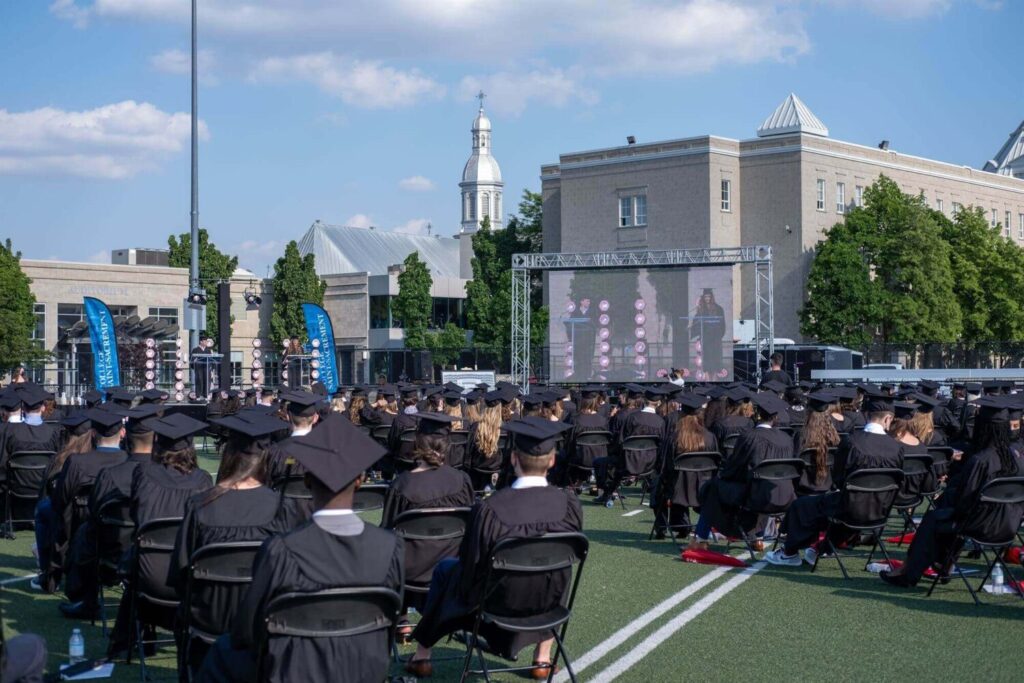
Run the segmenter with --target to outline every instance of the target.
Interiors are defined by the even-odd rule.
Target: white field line
[[[622,514],[623,517],[631,517],[642,513],[644,508],[640,508],[635,510]]]
[[[7,585],[34,578],[39,575],[36,573],[20,577],[8,578],[0,581],[0,585]]]
[[[762,561],[740,572],[692,605],[653,633],[591,680],[594,683],[609,683],[627,671],[680,629],[704,612],[720,599],[739,586],[767,565]]]
[[[631,638],[638,632],[691,596],[729,571],[731,567],[720,567],[712,571],[652,608],[617,631],[586,653],[573,661],[574,671],[578,674],[599,660],[607,654]],[[564,668],[553,678],[558,683],[563,683],[570,678]]]

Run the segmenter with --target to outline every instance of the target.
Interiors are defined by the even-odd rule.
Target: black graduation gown
[[[475,490],[483,490],[485,486],[491,485],[493,473],[500,473],[505,465],[505,456],[499,445],[495,454],[484,453],[477,444],[476,438],[479,423],[473,423],[468,432],[468,439],[465,460],[465,464],[469,471],[470,477]]]
[[[731,435],[744,433],[754,428],[754,423],[750,418],[739,415],[727,415],[716,422],[710,427],[710,431],[714,434],[719,444],[724,446],[725,440]]]
[[[404,431],[417,428],[418,421],[414,414],[409,414],[402,412],[395,416],[388,434],[387,442],[388,454],[382,458],[382,468],[386,474],[394,474],[402,471],[408,467],[398,463],[398,458],[411,459],[412,455],[412,443],[403,443],[400,436]]]
[[[199,548],[216,543],[263,541],[272,534],[285,532],[289,527],[289,520],[280,504],[280,497],[269,488],[262,486],[256,488],[227,490],[209,503],[202,504],[209,493],[196,494],[187,501],[183,521],[178,533],[167,579],[167,585],[175,589],[184,610],[190,557]],[[219,586],[215,589],[200,582],[196,586],[191,599],[192,614],[197,622],[209,626],[214,635],[229,632],[232,618],[249,585]],[[196,640],[191,647],[191,665],[195,671],[209,648],[200,640]],[[184,652],[184,633],[178,634],[179,652]]]
[[[393,528],[394,521],[400,514],[409,510],[460,507],[471,507],[476,499],[469,475],[446,465],[437,468],[420,472],[408,471],[395,478],[386,494],[381,523],[382,528]],[[446,546],[408,539],[405,543],[405,575],[408,583],[428,584],[435,565],[442,559],[456,556],[459,545],[458,541],[449,542]]]
[[[802,405],[791,405],[787,410],[790,426],[796,427],[800,426],[801,427],[806,423],[807,413],[806,407]]]
[[[704,483],[713,479],[711,475],[696,475],[686,474],[680,478],[674,468],[674,457],[682,452],[676,451],[675,444],[677,434],[673,423],[673,428],[669,433],[664,445],[661,470],[660,487],[662,494],[670,499],[673,506],[688,507],[699,507],[699,492]],[[714,435],[708,430],[704,428],[704,451],[711,452],[718,452],[718,442]]]
[[[774,486],[761,490],[751,490],[751,472],[755,466],[766,460],[793,458],[793,443],[789,435],[775,429],[757,427],[740,435],[731,456],[723,461],[718,477],[706,483],[700,491],[701,515],[707,516],[713,527],[727,536],[738,537],[753,528],[757,518],[747,516],[741,520],[737,514],[740,508],[746,504],[760,508],[771,506],[782,508],[789,504],[795,496],[794,488],[787,486]]]
[[[183,473],[174,468],[151,462],[138,465],[133,474],[131,500],[131,514],[137,528],[152,520],[166,518],[179,518],[184,516],[187,501],[196,493],[210,488],[214,484],[210,474],[198,467],[189,473]]]
[[[434,581],[443,580],[443,585],[431,585],[432,595],[413,634],[413,638],[426,647],[431,647],[444,636],[457,630],[471,628],[486,576],[489,554],[498,541],[508,538],[529,538],[549,533],[582,531],[582,510],[578,499],[571,490],[545,486],[518,489],[510,488],[503,489],[475,505],[469,527],[460,547],[458,560],[447,574],[435,573]],[[524,613],[549,606],[564,594],[569,585],[570,573],[566,570],[556,575],[524,577],[498,588],[496,594],[502,596],[507,609]],[[514,657],[522,648],[549,638],[551,631],[513,634],[483,625],[480,632],[492,649],[510,658]]]
[[[305,469],[295,459],[288,455],[286,451],[288,441],[293,437],[289,436],[281,441],[271,444],[268,450],[268,473],[273,486],[292,475],[305,475]]]
[[[926,569],[935,563],[944,561],[953,549],[954,533],[958,524],[969,518],[972,522],[963,530],[969,535],[993,539],[1003,538],[1012,541],[1019,528],[1022,511],[1020,505],[1000,507],[987,505],[975,507],[983,485],[996,478],[1019,476],[1024,470],[1024,461],[1017,457],[1013,471],[1000,472],[1001,462],[995,448],[986,448],[970,457],[956,476],[952,477],[934,509],[925,514],[909,547],[904,573],[911,584],[916,584]]]
[[[839,434],[852,434],[856,427],[853,413],[842,413],[844,419],[840,420],[836,418],[833,414],[829,416],[833,423],[834,427]]]
[[[576,442],[580,435],[589,432],[596,432],[609,431],[609,421],[607,417],[596,414],[576,414],[573,423],[573,429],[569,433],[565,448],[567,462],[584,467],[591,468],[595,458],[607,455],[607,449],[597,449],[591,446],[580,446],[578,454]]]
[[[0,483],[6,479],[6,470],[7,462],[11,455],[20,451],[51,451],[55,453],[60,447],[60,428],[51,424],[30,425],[24,422],[17,423],[7,423],[0,436]]]
[[[312,519],[289,532],[272,536],[265,541],[254,563],[254,580],[235,614],[230,639],[232,647],[245,653],[251,665],[257,657],[259,645],[265,635],[264,612],[274,596],[293,592],[312,592],[331,588],[381,586],[401,594],[403,583],[403,542],[391,532],[367,523],[359,535],[336,536],[320,528]],[[269,640],[264,660],[266,675],[259,678],[262,683],[289,683],[297,681],[383,681],[390,666],[387,630],[382,630],[345,638],[306,638],[276,637]],[[216,666],[217,659],[208,657],[196,681],[239,681],[239,669],[223,670]],[[240,679],[249,682],[257,677]]]
[[[799,495],[811,495],[830,492],[833,487],[832,468],[828,468],[824,476],[820,481],[817,477],[816,468],[813,455],[806,464],[801,476],[798,488]],[[793,437],[794,449],[794,454],[798,457],[800,457],[804,448],[801,433],[795,433]]]
[[[621,474],[646,472],[657,464],[659,450],[655,449],[650,451],[636,451],[628,455],[621,450],[622,443],[631,436],[651,436],[659,438],[659,449],[663,447],[666,437],[667,426],[665,418],[655,413],[639,410],[629,415],[623,424],[619,440],[616,446],[617,469]]]

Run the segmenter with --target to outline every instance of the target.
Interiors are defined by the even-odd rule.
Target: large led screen
[[[549,272],[547,293],[550,315],[549,338],[549,365],[552,382],[574,383],[659,381],[673,368],[683,370],[687,379],[694,381],[731,381],[733,376],[732,331],[732,266],[703,266],[690,268],[654,269],[595,269]]]

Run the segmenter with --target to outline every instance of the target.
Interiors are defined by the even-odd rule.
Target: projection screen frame
[[[682,266],[690,267],[753,264],[755,269],[754,286],[755,315],[754,342],[759,361],[755,371],[758,384],[762,376],[762,361],[766,362],[774,351],[774,322],[772,248],[768,245],[660,250],[645,250],[579,253],[517,253],[512,256],[512,276],[511,367],[512,381],[525,392],[529,392],[530,358],[530,307],[531,271],[542,271],[621,268],[625,269]]]

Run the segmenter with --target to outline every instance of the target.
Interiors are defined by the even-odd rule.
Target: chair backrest
[[[903,486],[901,493],[897,500],[897,506],[915,505],[920,502],[924,495],[929,495],[935,493],[933,484],[935,480],[933,472],[933,458],[927,454],[908,454],[904,456],[903,471],[904,475]]]
[[[751,471],[751,479],[777,482],[792,481],[798,480],[806,464],[804,460],[797,458],[786,458],[784,459],[767,459],[754,466]]]
[[[469,436],[467,430],[452,430],[449,434],[449,447],[447,457],[447,464],[456,469],[464,469],[466,464],[465,459]]]
[[[809,449],[802,449],[798,456],[805,464],[805,468],[814,468],[817,455],[816,449],[807,448]],[[830,471],[834,465],[835,457],[837,450],[834,446],[827,449],[826,458],[826,463]]]
[[[801,458],[766,459],[752,467],[750,474],[750,488],[745,507],[752,511],[765,514],[777,514],[786,510],[796,497],[797,486],[805,466],[804,462]]]
[[[626,464],[626,469],[630,475],[645,475],[652,472],[656,463],[660,439],[657,435],[636,435],[627,437],[623,440],[621,447]]]
[[[552,533],[530,538],[508,538],[498,542],[491,551],[482,596],[481,608],[484,613],[522,616],[524,612],[540,614],[562,604],[571,610],[584,563],[589,552],[589,541],[581,532]],[[569,579],[573,566],[577,567],[575,580]]]
[[[159,606],[168,607],[177,606],[177,593],[167,585],[171,559],[182,518],[176,518],[159,518],[147,522],[137,529],[135,539],[135,550],[136,572],[133,589],[147,601]]]
[[[361,513],[373,510],[382,509],[384,505],[385,496],[388,489],[387,485],[379,484],[363,485],[355,492],[353,502],[353,510],[358,513]]]
[[[593,470],[593,461],[598,458],[607,456],[609,446],[612,440],[612,435],[610,431],[588,431],[576,435],[574,452],[569,455],[568,468],[578,470]]]
[[[391,425],[386,425],[382,424],[373,426],[370,433],[375,440],[381,443],[386,443],[388,437],[391,429]]]
[[[262,544],[261,540],[210,544],[196,549],[191,555],[185,595],[187,609],[185,613],[190,631],[209,642],[228,631],[231,620],[252,578],[253,563]],[[215,600],[214,592],[220,598]],[[216,610],[209,609],[216,604]]]
[[[498,450],[503,452],[507,451],[510,447],[510,440],[509,435],[505,432],[501,432],[499,435],[497,444]]]
[[[456,557],[471,516],[471,507],[419,509],[404,511],[393,520],[393,531],[404,540],[405,558],[405,591],[409,592],[426,593],[434,568],[441,559]]]
[[[312,493],[305,483],[305,474],[290,474],[276,480],[274,487],[286,498],[305,499],[312,499]]]
[[[1020,528],[1024,514],[1024,477],[1005,477],[991,480],[983,486],[973,507],[960,526],[959,532],[981,542],[993,544],[1005,544],[1013,542]]]
[[[264,641],[260,646],[261,660],[258,671],[260,680],[270,680],[269,672],[262,671],[262,655],[270,638],[288,637],[305,638],[345,638],[382,630],[388,630],[388,648],[402,603],[401,595],[392,590],[381,587],[348,587],[319,590],[315,592],[285,593],[271,599],[262,616],[266,627]]]
[[[727,458],[731,456],[740,435],[739,433],[736,433],[727,435],[723,438],[720,446],[723,454]]]
[[[714,451],[700,451],[696,452],[679,453],[674,456],[673,463],[673,467],[675,471],[699,474],[714,473],[719,469],[721,461],[721,454]]]
[[[55,454],[51,451],[19,451],[12,454],[7,462],[5,492],[11,507],[11,521],[31,521],[34,517],[34,507],[42,493],[47,472]],[[15,501],[21,501],[15,510]]]
[[[406,443],[411,444],[415,441],[416,429],[405,429],[400,432],[399,438],[402,443]]]
[[[124,554],[131,545],[135,529],[135,524],[130,514],[131,502],[129,498],[109,500],[101,505],[96,514],[98,523],[96,531],[97,557],[100,566],[109,571],[116,570]]]
[[[954,448],[947,446],[929,446],[927,450],[933,461],[932,468],[936,476],[940,477],[947,474],[954,454]]]
[[[460,446],[465,447],[468,443],[469,433],[465,430],[451,430],[449,434],[449,442],[450,446]]]
[[[904,474],[903,470],[895,468],[867,468],[854,471],[847,475],[841,495],[840,509],[838,517],[844,524],[855,527],[871,528],[880,524],[884,525],[897,498],[903,488]]]

